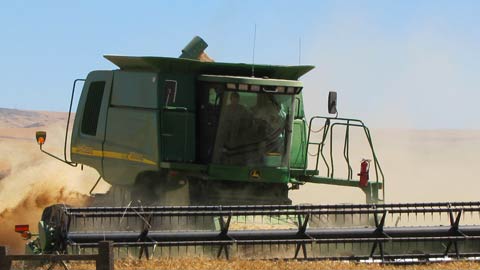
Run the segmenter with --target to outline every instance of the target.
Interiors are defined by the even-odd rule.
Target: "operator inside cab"
[[[267,93],[241,93],[229,91],[224,91],[224,105],[220,115],[220,120],[216,143],[216,155],[214,155],[214,162],[227,165],[256,165],[260,164],[268,166],[280,166],[281,160],[285,150],[285,130],[288,112],[285,106],[281,102],[277,101],[274,95]]]

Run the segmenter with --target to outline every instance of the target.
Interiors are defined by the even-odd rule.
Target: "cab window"
[[[95,136],[97,132],[97,128],[102,101],[105,86],[106,82],[104,81],[96,81],[91,83],[89,87],[83,115],[81,128],[81,132],[88,135]]]

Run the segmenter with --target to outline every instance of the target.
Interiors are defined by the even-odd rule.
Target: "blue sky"
[[[84,78],[89,71],[97,69],[114,69],[115,67],[103,58],[103,54],[178,56],[181,49],[195,35],[200,35],[210,44],[206,52],[218,62],[251,62],[254,24],[257,28],[255,63],[295,65],[299,63],[299,39],[301,39],[301,63],[315,65],[316,69],[303,77],[308,115],[326,114],[326,98],[329,90],[336,90],[339,94],[339,111],[341,116],[361,118],[374,127],[392,127],[430,129],[480,129],[480,77],[480,1],[263,1],[20,1],[3,1],[0,5],[0,74],[1,90],[0,107],[41,110],[66,111],[73,79]]]

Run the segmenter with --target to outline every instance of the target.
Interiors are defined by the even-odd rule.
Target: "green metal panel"
[[[303,99],[303,95],[304,94],[300,93],[295,96],[295,113],[294,118],[297,119],[303,119],[305,120],[304,106]]]
[[[159,113],[155,110],[149,110],[119,107],[110,107],[108,113],[107,131],[104,146],[104,157],[103,162],[104,178],[110,183],[122,185],[129,185],[134,183],[136,177],[140,172],[148,170],[157,170],[159,165],[158,140],[158,133]]]
[[[71,142],[71,155],[72,161],[86,165],[95,168],[102,175],[101,152],[102,146],[105,136],[105,126],[112,82],[113,72],[111,71],[93,71],[88,74],[79,101],[73,126]],[[98,116],[98,121],[95,135],[91,135],[82,133],[82,124],[85,107],[90,86],[96,82],[105,82],[101,106]]]
[[[211,164],[208,168],[208,174],[210,179],[217,180],[245,181],[256,182],[264,182],[287,183],[290,181],[290,177],[289,173],[288,168],[282,168],[262,167],[258,168],[245,166],[241,166],[221,165]],[[258,177],[253,177],[254,170],[258,172]]]
[[[111,104],[115,106],[125,106],[155,109],[159,107],[158,104],[159,100],[158,95],[158,79],[156,73],[148,72],[133,72],[115,71],[114,76],[114,87],[111,99]]]
[[[307,140],[306,135],[306,122],[302,119],[295,119],[293,125],[292,140],[290,156],[290,166],[293,168],[305,168],[307,164],[306,163],[304,158],[307,150],[306,147]]]
[[[167,161],[172,161],[191,162],[195,160],[196,153],[195,150],[195,114],[173,107],[165,108],[162,112],[162,121],[161,144],[162,160]]]
[[[154,71],[162,73],[173,73],[210,74],[223,75],[246,76],[252,76],[252,66],[254,66],[255,77],[265,77],[292,80],[296,80],[314,68],[314,66],[284,66],[262,65],[256,65],[236,63],[208,62],[203,62],[196,60],[162,57],[141,57],[123,56],[105,55],[104,57],[116,65],[123,70],[150,71]]]

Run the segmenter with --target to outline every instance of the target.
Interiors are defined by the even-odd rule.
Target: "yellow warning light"
[[[36,138],[37,142],[39,145],[43,145],[45,143],[46,139],[46,131],[37,131],[36,134]]]

